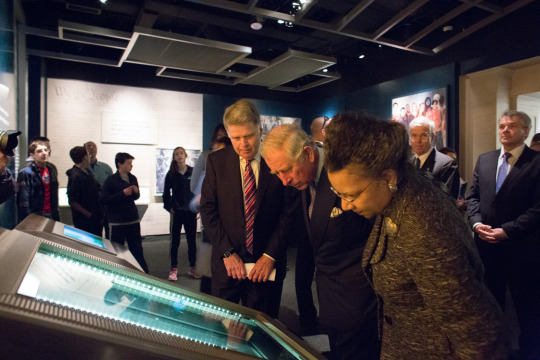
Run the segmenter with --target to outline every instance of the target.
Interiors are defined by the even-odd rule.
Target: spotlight
[[[106,4],[108,0],[99,0],[102,4]]]
[[[262,29],[263,25],[264,24],[262,24],[264,20],[262,17],[258,16],[257,16],[255,17],[254,17],[250,25],[250,27],[254,30],[258,30]]]
[[[364,55],[363,53],[359,55],[358,58],[361,59],[365,58],[365,53]]]
[[[280,24],[284,24],[286,22],[284,20],[280,19],[276,21],[278,22],[276,23]]]
[[[328,69],[326,68],[322,70],[324,73],[328,72]]]

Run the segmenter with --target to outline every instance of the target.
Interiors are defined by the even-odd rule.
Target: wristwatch
[[[235,250],[236,249],[232,248],[230,249],[226,252],[223,254],[223,258],[228,258],[234,254]]]

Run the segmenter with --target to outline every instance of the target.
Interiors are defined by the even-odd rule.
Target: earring
[[[393,193],[397,192],[398,188],[396,184],[392,184],[388,183],[388,190],[392,193]]]

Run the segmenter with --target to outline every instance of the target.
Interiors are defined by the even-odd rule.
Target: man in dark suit
[[[273,173],[277,174],[284,184],[302,191],[305,223],[309,233],[317,270],[316,277],[320,312],[319,316],[321,324],[328,332],[333,359],[379,359],[379,344],[377,336],[377,305],[375,295],[363,272],[361,262],[362,254],[373,224],[367,219],[352,212],[343,212],[340,206],[341,200],[332,190],[323,163],[323,151],[302,129],[295,125],[283,125],[272,130],[265,138],[262,148],[262,154]]]
[[[290,193],[271,172],[259,152],[262,131],[259,113],[253,104],[243,98],[226,109],[224,116],[224,124],[233,145],[209,155],[207,160],[206,173],[201,192],[200,211],[204,229],[212,244],[212,295],[237,303],[241,300],[243,305],[266,313],[274,318],[278,317],[282,288],[286,270],[286,247],[285,238],[292,216],[292,208]],[[275,281],[269,281],[273,269],[276,269]],[[248,263],[254,263],[252,271],[245,271]]]
[[[460,177],[457,162],[452,158],[437,151],[432,145],[435,138],[435,126],[432,120],[420,115],[409,124],[409,130],[411,145],[413,151],[415,155],[413,159],[414,164],[422,170],[432,174],[435,180],[445,185],[451,195],[455,199],[459,197],[460,181]]]
[[[519,342],[522,359],[540,359],[540,160],[540,155],[526,146],[524,142],[531,128],[531,119],[526,113],[507,109],[499,120],[499,137],[503,148],[480,155],[476,164],[471,192],[468,201],[469,222],[475,233],[476,243],[485,267],[485,282],[503,309],[505,305],[506,289],[510,291],[515,307],[521,332]]]

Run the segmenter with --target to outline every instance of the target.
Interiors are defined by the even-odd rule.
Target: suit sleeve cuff
[[[263,255],[271,259],[275,262],[275,259],[266,253],[263,253]]]

